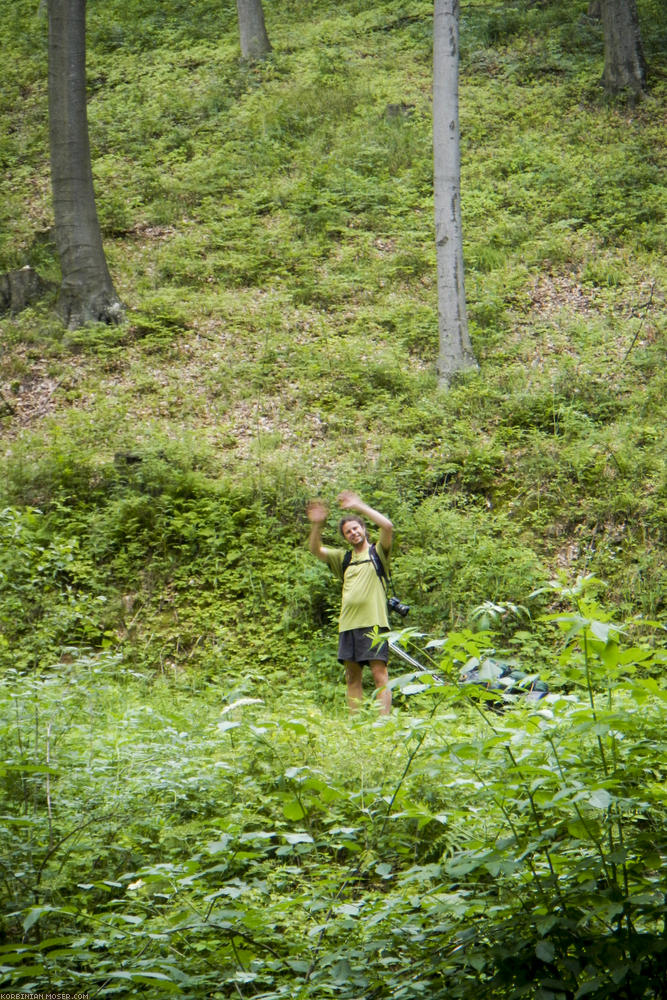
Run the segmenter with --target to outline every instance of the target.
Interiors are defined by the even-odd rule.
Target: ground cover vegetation
[[[234,3],[90,0],[88,14],[89,117],[97,198],[110,270],[129,317],[126,326],[65,332],[47,303],[2,319],[0,627],[2,686],[2,987],[27,990],[79,988],[97,996],[272,997],[664,997],[664,692],[658,621],[664,610],[664,362],[664,78],[656,71],[666,42],[657,1],[638,4],[651,88],[639,106],[603,100],[601,27],[573,1],[464,4],[461,14],[462,205],[470,329],[480,369],[438,393],[430,115],[432,7],[423,1],[265,4],[272,54],[260,64],[240,63]],[[394,717],[381,724],[371,709],[348,722],[331,637],[337,589],[305,550],[305,500],[353,486],[398,526],[394,580],[418,628],[435,638],[428,665],[452,682],[466,662],[507,659],[549,681],[549,698],[499,714],[454,683],[396,675]],[[0,39],[5,55],[0,96],[0,272],[31,263],[46,279],[58,280],[49,199],[45,19],[35,3],[1,2]],[[572,584],[593,574],[607,582],[544,588],[559,573]]]

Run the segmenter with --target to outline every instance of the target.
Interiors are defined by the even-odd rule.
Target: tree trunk
[[[434,66],[433,111],[435,224],[436,236],[439,330],[439,356],[437,365],[440,383],[448,385],[457,372],[478,366],[469,340],[465,295],[460,192],[460,142],[458,108],[458,0],[435,0],[434,19]]]
[[[243,59],[251,61],[264,59],[271,52],[271,47],[266,30],[261,0],[237,0],[237,7],[240,35],[241,53]]]
[[[636,4],[636,0],[601,0],[601,11],[604,40],[604,69],[602,79],[602,84],[607,94],[614,95],[624,92],[629,92],[637,96],[644,90],[646,83],[646,68],[641,39]]]
[[[88,322],[120,323],[123,318],[122,306],[114,289],[105,258],[95,203],[87,123],[85,57],[85,24],[86,0],[48,0],[49,36],[48,50],[49,62],[48,87],[51,176],[55,222],[55,240],[61,266],[62,280],[58,297],[58,310],[69,328],[74,329]]]
[[[53,283],[46,281],[30,266],[25,266],[21,269],[11,271],[0,275],[0,315],[6,312],[17,314],[55,289]]]

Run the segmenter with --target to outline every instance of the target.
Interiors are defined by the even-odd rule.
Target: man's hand
[[[321,525],[326,522],[328,515],[328,508],[321,500],[311,500],[307,505],[306,510],[308,518],[312,523]]]
[[[325,523],[328,516],[328,507],[321,501],[316,499],[308,502],[306,509],[307,516],[311,523],[311,527],[308,544],[310,552],[322,561],[326,561],[326,549],[323,547],[321,537],[322,528]]]
[[[342,509],[345,509],[358,511],[360,506],[363,505],[360,497],[352,491],[348,490],[343,490],[338,497],[338,502]]]

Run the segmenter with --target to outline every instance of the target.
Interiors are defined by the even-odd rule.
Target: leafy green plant
[[[546,616],[545,627],[557,626],[562,641],[539,631],[534,638],[551,644],[551,670],[563,681],[533,706],[510,696],[501,714],[489,710],[487,691],[455,683],[466,663],[492,654],[499,637],[484,631],[453,633],[429,645],[434,669],[392,680],[400,712],[379,720],[372,707],[346,722],[287,692],[270,708],[263,687],[249,687],[250,674],[234,687],[175,678],[156,683],[124,666],[118,655],[80,656],[38,673],[10,672],[5,679],[0,794],[14,816],[2,829],[6,910],[2,985],[32,990],[64,987],[75,978],[101,997],[127,991],[152,997],[158,989],[191,999],[251,986],[266,997],[339,995],[456,996],[660,996],[664,971],[664,780],[662,754],[665,689],[652,677],[662,661],[645,621],[620,625],[594,600],[594,579],[548,590],[561,608]],[[532,627],[523,620],[518,656],[529,649]]]
[[[666,902],[660,872],[664,862],[662,767],[647,770],[647,757],[658,763],[665,693],[649,675],[660,659],[648,643],[622,648],[626,627],[615,624],[590,596],[598,581],[588,578],[571,587],[553,587],[560,598],[572,602],[573,610],[549,616],[566,634],[559,665],[572,694],[557,694],[545,700],[548,707],[530,716],[506,713],[501,719],[487,717],[488,735],[469,742],[456,742],[450,751],[460,763],[472,810],[483,810],[499,824],[443,865],[443,870],[464,889],[456,897],[466,916],[458,929],[441,924],[446,957],[421,963],[414,975],[429,979],[429,995],[467,996],[474,985],[487,996],[517,996],[529,991],[536,996],[655,997],[664,992],[664,934]],[[432,683],[426,675],[419,688]]]
[[[63,534],[38,510],[20,511],[14,508],[5,508],[0,514],[0,579],[3,591],[0,642],[0,653],[4,664],[19,667],[32,665],[66,645],[87,644],[104,644],[110,634],[105,623],[105,595],[95,587],[96,573],[89,555],[82,547],[77,537]]]

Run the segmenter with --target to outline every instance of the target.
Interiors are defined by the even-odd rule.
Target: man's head
[[[360,515],[349,515],[342,518],[339,525],[339,529],[343,537],[354,548],[367,540],[367,533],[365,521]]]

